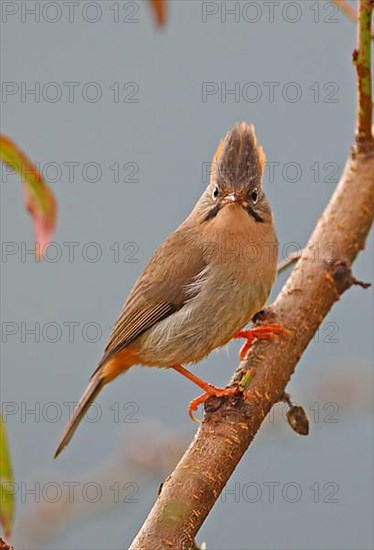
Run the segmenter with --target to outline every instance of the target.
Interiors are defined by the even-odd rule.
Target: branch
[[[353,54],[353,60],[356,66],[357,73],[358,89],[357,99],[358,103],[358,110],[356,134],[356,140],[358,148],[370,146],[370,140],[372,133],[372,96],[371,73],[371,23],[374,0],[360,0],[359,11],[359,16],[357,24],[357,49]]]
[[[278,275],[291,265],[300,259],[302,255],[303,250],[297,250],[289,255],[286,259],[278,263],[277,267],[277,271]]]
[[[251,349],[248,359],[238,367],[231,382],[238,385],[249,370],[253,373],[249,386],[242,395],[228,398],[211,398],[206,403],[204,420],[191,444],[174,471],[165,482],[158,498],[146,521],[131,546],[129,550],[165,549],[190,550],[194,545],[194,538],[272,406],[280,400],[302,354],[328,312],[344,291],[357,282],[352,276],[350,267],[359,252],[363,248],[373,220],[374,187],[373,183],[374,163],[374,143],[371,130],[371,89],[367,83],[370,72],[370,40],[367,40],[373,6],[372,0],[360,0],[359,40],[357,69],[359,106],[356,140],[336,190],[315,228],[294,270],[273,305],[266,310],[262,320],[279,322],[291,329],[292,336],[280,339],[277,343],[256,342]],[[370,99],[370,110],[368,104],[368,95]]]

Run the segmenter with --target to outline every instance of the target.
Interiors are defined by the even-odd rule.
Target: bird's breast
[[[207,224],[206,229],[199,235],[200,245],[203,251],[204,259],[209,266],[221,266],[222,270],[226,271],[227,275],[236,280],[259,287],[271,287],[274,281],[278,252],[278,247],[273,222],[259,223],[249,216],[245,210],[238,204],[225,206],[213,220]]]

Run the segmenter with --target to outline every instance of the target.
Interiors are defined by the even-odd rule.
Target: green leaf
[[[1,417],[0,418],[0,521],[3,527],[5,537],[8,538],[11,532],[12,525],[13,525],[15,505],[14,490],[13,476],[5,425]]]

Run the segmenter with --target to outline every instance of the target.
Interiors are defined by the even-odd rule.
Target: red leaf
[[[25,187],[25,206],[30,213],[34,221],[34,226],[36,245],[36,254],[39,259],[42,255],[43,248],[49,243],[55,227],[56,219],[56,203],[52,193],[44,181],[40,173],[37,169],[21,150],[8,138],[4,136],[0,136],[0,159],[13,169],[18,172]]]
[[[166,0],[149,0],[153,9],[153,10],[155,16],[156,22],[160,27],[164,25],[166,21],[167,8],[166,7]]]

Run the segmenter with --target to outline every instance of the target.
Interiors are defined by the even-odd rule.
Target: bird
[[[240,122],[235,124],[220,142],[213,158],[209,183],[189,215],[181,224],[158,248],[138,278],[123,307],[111,333],[103,355],[65,430],[56,450],[55,457],[66,447],[86,412],[104,386],[135,365],[163,368],[172,368],[196,384],[204,391],[203,395],[190,402],[189,410],[191,418],[197,407],[211,396],[233,395],[239,388],[218,388],[202,380],[182,365],[198,363],[214,350],[225,345],[234,338],[244,338],[246,342],[239,353],[240,360],[244,359],[254,339],[271,338],[276,334],[285,334],[286,328],[276,323],[245,329],[250,320],[262,309],[267,300],[275,280],[277,268],[278,244],[271,207],[262,188],[265,157],[263,149],[258,143],[254,126],[246,122]]]

